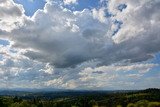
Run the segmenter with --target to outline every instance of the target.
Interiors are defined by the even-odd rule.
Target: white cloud
[[[78,83],[74,80],[70,80],[68,81],[61,86],[67,89],[76,89],[78,87],[79,83]]]
[[[72,4],[76,4],[77,2],[77,0],[62,0],[65,2],[63,3],[67,5]]]
[[[94,18],[99,20],[99,21],[103,23],[107,21],[106,17],[105,8],[100,8],[99,10],[95,9],[91,10],[93,11],[93,16]]]
[[[158,16],[159,10],[159,4],[160,2],[157,0],[140,0],[142,1],[136,0],[127,0],[129,1],[123,0],[118,0],[120,1],[115,0],[111,0],[110,2],[109,0],[109,11],[114,14],[113,20],[114,18],[123,22],[122,28],[120,30],[113,38],[113,40],[117,43],[121,43],[121,42],[129,40],[135,38],[143,39],[143,41],[150,39],[151,37],[156,39],[158,43],[159,37],[159,31],[157,27],[157,24],[160,23],[159,18],[159,14]],[[121,12],[116,8],[121,4],[126,4],[127,6],[127,8],[122,12]],[[153,41],[148,41],[151,42]],[[150,44],[149,42],[148,44]],[[155,37],[152,37],[153,36]]]
[[[45,83],[46,86],[53,86],[58,88],[59,86],[60,88],[63,82],[63,78],[58,78],[56,79],[50,80],[46,82]]]
[[[80,77],[79,80],[83,83],[88,83],[89,86],[92,87],[96,86],[97,87],[101,88],[106,87],[110,88],[110,87],[114,86],[114,88],[116,88],[115,85],[119,85],[120,84],[124,86],[126,89],[126,86],[129,86],[134,87],[135,83],[136,80],[140,80],[143,76],[146,73],[154,67],[159,65],[155,64],[132,64],[134,65],[119,66],[121,65],[115,66],[116,65],[110,66],[103,66],[92,68],[90,67],[86,68],[80,72],[79,73]],[[122,86],[121,88],[123,88]]]
[[[3,0],[3,2],[0,2],[0,29],[3,30],[10,31],[16,27],[21,25],[22,23],[23,18],[22,18],[24,13],[24,9],[23,9],[22,5],[16,4],[11,0],[7,1],[9,0]]]
[[[49,74],[53,74],[54,70],[52,65],[51,67],[48,62],[45,67],[44,72]]]

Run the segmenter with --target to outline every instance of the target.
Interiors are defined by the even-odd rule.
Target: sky
[[[20,88],[25,89],[25,88],[38,89],[46,88],[61,89],[86,90],[121,90],[119,89],[127,90],[153,88],[160,88],[160,28],[159,24],[160,24],[160,0],[0,0],[0,89],[16,89]]]

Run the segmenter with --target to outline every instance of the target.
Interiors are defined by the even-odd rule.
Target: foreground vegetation
[[[141,91],[125,92],[119,92],[121,91],[107,93],[107,92],[94,92],[87,94],[83,94],[79,92],[76,94],[73,92],[71,92],[67,93],[71,96],[63,95],[58,95],[60,96],[55,98],[49,97],[43,97],[45,96],[38,97],[41,95],[37,94],[32,94],[34,95],[33,97],[13,96],[1,96],[0,99],[0,107],[160,107],[160,90],[158,89],[149,89]],[[50,94],[51,96],[53,95],[51,94]]]

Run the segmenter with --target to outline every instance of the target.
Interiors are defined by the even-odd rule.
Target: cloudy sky
[[[89,90],[131,89],[160,88],[160,25],[160,0],[0,0],[0,88],[45,88]]]

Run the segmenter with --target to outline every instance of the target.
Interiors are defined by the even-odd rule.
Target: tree
[[[0,107],[3,107],[4,105],[2,100],[0,98]]]
[[[21,102],[23,100],[21,99],[16,96],[13,98],[14,103],[15,102]]]
[[[22,101],[19,105],[19,107],[31,107],[29,103],[26,101]]]
[[[89,107],[97,106],[99,104],[94,100],[90,100],[92,101],[89,101],[88,105],[89,103]]]

